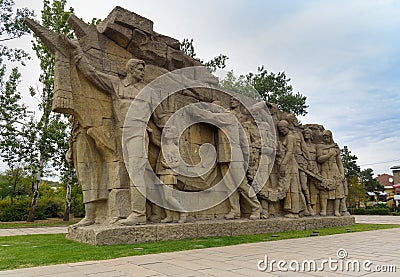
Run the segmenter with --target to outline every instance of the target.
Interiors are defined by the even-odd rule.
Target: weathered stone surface
[[[350,224],[346,203],[348,191],[338,145],[334,143],[332,133],[316,124],[302,126],[294,115],[279,110],[276,104],[253,100],[251,91],[236,94],[220,86],[218,78],[211,74],[200,62],[180,51],[180,43],[176,39],[153,32],[153,21],[117,6],[96,29],[72,14],[68,21],[78,39],[68,40],[30,20],[26,23],[55,55],[55,91],[53,101],[53,111],[70,114],[71,130],[67,160],[75,167],[82,190],[86,213],[85,218],[70,230],[69,238],[94,244],[130,243],[207,236],[233,235],[304,229]],[[138,224],[149,222],[181,222],[178,224],[129,227]],[[318,215],[333,215],[337,217],[302,217]]]
[[[231,222],[222,221],[214,222],[210,221],[212,222],[202,222],[198,223],[198,235],[199,237],[220,236],[228,236],[232,235],[232,227]]]
[[[132,30],[124,27],[115,23],[104,20],[97,27],[98,31],[114,41],[119,45],[124,48],[126,48],[131,40],[132,40]]]
[[[113,189],[109,194],[109,200],[108,202],[110,206],[108,207],[109,211],[109,216],[112,218],[126,218],[130,213],[130,198],[129,189]]]
[[[174,240],[178,240],[184,238],[184,224],[167,224],[163,225],[159,224],[161,225],[157,225],[157,241]]]
[[[149,33],[153,33],[153,23],[152,21],[137,14],[133,12],[127,10],[121,7],[117,6],[111,12],[105,20],[107,25],[107,23],[115,23],[125,27],[128,28],[132,29],[137,28]]]
[[[253,234],[273,233],[277,232],[297,230],[312,230],[329,227],[341,227],[354,225],[355,221],[354,217],[349,216],[345,217],[322,217],[314,218],[286,219],[278,218],[263,220],[233,220],[229,221],[225,220],[213,222],[214,221],[205,221],[192,223],[176,224],[150,224],[143,226],[107,226],[95,225],[75,228],[70,226],[67,238],[94,245],[131,244],[153,241],[176,240],[191,238],[227,236],[233,236]]]
[[[199,225],[195,223],[187,223],[183,224],[183,230],[182,239],[187,238],[197,238],[199,237],[199,233],[198,228],[199,230]]]

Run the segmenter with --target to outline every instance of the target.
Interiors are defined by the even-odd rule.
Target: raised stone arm
[[[208,123],[217,126],[225,125],[223,126],[229,126],[233,124],[232,119],[233,119],[232,114],[228,112],[220,113],[216,112],[212,112],[202,108],[200,108],[197,106],[193,106],[190,108],[191,116],[193,116],[197,119],[203,120]]]
[[[117,77],[111,75],[105,74],[96,70],[90,63],[79,44],[78,41],[67,40],[72,50],[72,57],[77,67],[84,76],[94,85],[98,88],[106,92],[110,93],[115,91],[113,84],[114,81],[119,81]]]

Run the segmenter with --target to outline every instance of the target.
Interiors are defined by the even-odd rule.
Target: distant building
[[[393,180],[394,184],[399,184],[400,182],[400,166],[394,166],[390,168],[392,170],[393,174]]]
[[[392,171],[393,175],[387,174],[380,174],[375,178],[380,184],[384,186],[385,191],[383,192],[386,194],[386,198],[388,201],[388,205],[390,206],[394,204],[397,208],[400,208],[400,166],[394,166],[390,168]]]
[[[394,184],[394,177],[395,176],[384,173],[386,174],[378,174],[378,175],[375,179],[382,185],[386,188],[388,186],[392,187]]]

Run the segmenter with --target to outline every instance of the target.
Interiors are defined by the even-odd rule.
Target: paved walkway
[[[356,223],[362,223],[381,224],[400,224],[400,216],[394,216],[388,215],[384,216],[376,215],[357,215],[355,216],[356,220]]]
[[[337,276],[398,276],[400,269],[400,229],[387,229],[375,231],[351,233],[320,237],[315,237],[247,244],[232,246],[184,251],[180,252],[127,257],[110,260],[57,265],[7,271],[0,271],[0,277],[7,276],[13,277],[20,276],[106,276],[204,276]],[[289,264],[283,265],[287,272],[279,271],[275,262],[273,273],[268,267],[265,272],[258,270],[257,265],[261,260],[265,260],[267,254],[269,265],[271,265],[271,260],[281,260],[291,263],[292,268],[296,268],[296,261],[301,264],[305,259],[309,262],[315,261],[317,267],[324,266],[324,271],[300,272],[294,272],[290,270]],[[342,265],[346,269],[346,263],[350,265],[350,269],[360,264],[360,270],[332,270],[337,265]],[[396,269],[397,273],[372,272],[383,267],[391,270]],[[377,223],[388,219],[383,217],[376,218],[374,217],[370,220]],[[338,255],[347,255],[347,259],[341,260]],[[363,269],[364,261],[366,269],[370,268],[371,272]],[[331,261],[331,268],[324,260]],[[266,266],[261,261],[260,266]],[[367,217],[361,220],[367,221]],[[310,267],[306,263],[306,269]]]
[[[3,236],[16,236],[23,235],[42,234],[52,234],[67,233],[68,231],[67,232],[68,227],[25,227],[23,228],[4,229],[0,229],[0,237]]]

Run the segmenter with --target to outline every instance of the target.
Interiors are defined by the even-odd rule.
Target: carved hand
[[[80,46],[78,41],[74,40],[68,40],[69,45],[71,46],[74,60],[77,65],[82,58],[84,54],[81,47]]]

